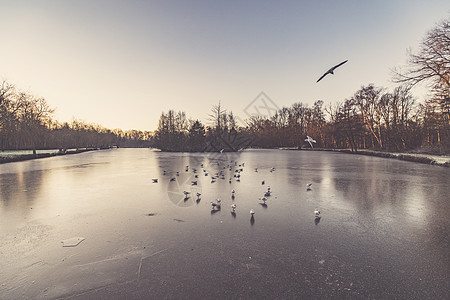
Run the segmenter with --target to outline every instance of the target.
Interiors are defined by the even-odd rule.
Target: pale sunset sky
[[[278,107],[289,106],[296,102],[312,105],[316,100],[332,103],[350,98],[361,86],[370,84],[391,89],[392,69],[405,64],[407,60],[407,49],[417,50],[426,33],[442,20],[450,16],[450,2],[446,0],[330,1],[101,1],[97,0],[9,1],[0,0],[0,78],[31,94],[45,98],[49,105],[57,109],[53,118],[60,121],[70,121],[74,118],[109,128],[156,130],[160,114],[170,109],[185,111],[189,118],[199,119],[206,124],[212,107],[220,101],[224,108],[243,119],[247,118],[245,108],[263,91]],[[348,58],[348,62],[317,84],[316,80],[331,67]],[[419,101],[423,100],[424,92],[418,88],[414,93]]]

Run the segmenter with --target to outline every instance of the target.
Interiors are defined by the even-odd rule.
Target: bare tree
[[[44,134],[47,128],[46,126],[50,123],[51,117],[54,111],[47,103],[44,98],[38,98],[26,93],[22,92],[18,94],[19,108],[16,113],[18,121],[19,121],[21,130],[33,149],[33,154],[36,154],[36,150],[38,146],[38,143],[42,142]],[[45,148],[45,145],[41,146]]]
[[[211,111],[211,114],[207,115],[209,116],[209,120],[213,123],[213,126],[212,126],[215,130],[221,132],[219,131],[223,130],[225,126],[226,128],[227,118],[228,120],[226,110],[223,109],[221,105],[220,100],[218,105],[214,105]]]
[[[448,90],[450,83],[450,19],[447,19],[438,24],[435,28],[429,31],[422,42],[420,49],[417,54],[409,50],[409,67],[405,70],[394,70],[395,75],[394,80],[396,82],[406,83],[413,85],[423,81],[430,81],[435,86],[442,86]]]
[[[368,85],[370,86],[363,87],[358,91],[355,94],[352,100],[357,106],[366,126],[369,130],[376,141],[380,149],[383,149],[382,130],[382,119],[381,106],[379,103],[382,90],[373,86],[374,85]]]
[[[450,18],[439,23],[431,30],[427,33],[418,52],[414,54],[410,49],[409,54],[409,63],[405,70],[400,69],[394,70],[394,82],[406,83],[413,86],[421,82],[427,82],[429,85],[434,95],[433,99],[440,107],[440,112],[437,112],[441,115],[442,121],[447,128],[444,130],[449,131],[450,121]]]
[[[15,87],[11,84],[5,81],[3,81],[0,86],[0,132],[7,123],[11,123],[15,117],[16,113],[22,107],[22,102],[17,100],[17,93]]]

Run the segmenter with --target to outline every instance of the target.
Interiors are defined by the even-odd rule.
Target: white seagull
[[[335,66],[331,68],[320,77],[316,82],[316,83],[323,79],[326,75],[330,74],[334,74],[334,70],[342,65],[348,61],[349,60],[346,60],[342,62]]]
[[[233,204],[232,203],[231,208],[234,213],[237,206],[236,204]]]
[[[306,141],[307,143],[308,141],[311,146],[313,149],[313,147],[312,143],[316,143],[316,140],[315,140],[309,136],[306,137],[308,138],[304,140]]]
[[[255,213],[256,212],[252,209],[251,208],[250,213],[252,218],[253,216]]]

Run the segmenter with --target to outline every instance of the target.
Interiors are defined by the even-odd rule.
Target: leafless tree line
[[[324,148],[350,148],[354,150],[361,149],[369,149],[399,151],[415,149],[422,145],[424,132],[423,133],[424,117],[421,113],[423,107],[415,105],[414,99],[406,87],[398,87],[392,92],[387,92],[372,85],[362,87],[349,99],[334,105],[330,104],[325,107],[323,101],[316,101],[311,108],[302,103],[296,103],[289,107],[284,107],[276,112],[271,118],[252,117],[247,122],[247,131],[256,136],[255,145],[263,147],[310,147],[304,140],[307,135],[314,137],[317,141],[317,146]]]
[[[231,112],[222,111],[221,105],[213,106],[210,126],[206,126],[198,120],[189,120],[184,112],[170,111],[161,115],[158,128],[155,133],[155,146],[167,151],[203,151],[210,141],[224,140],[221,145],[208,149],[215,152],[226,148],[227,141],[232,145],[243,144],[245,140],[251,140],[251,146],[264,148],[283,147],[311,147],[304,140],[308,134],[317,140],[316,147],[335,149],[351,148],[354,152],[360,149],[368,149],[388,151],[408,151],[412,150],[441,153],[448,153],[450,149],[449,126],[442,122],[445,117],[440,106],[435,106],[436,102],[417,103],[412,94],[409,86],[401,85],[391,91],[371,85],[361,87],[352,97],[341,102],[324,106],[324,101],[318,100],[310,107],[300,102],[277,110],[272,117],[253,116],[247,120],[244,126],[237,125]]]
[[[148,146],[151,139],[151,133],[147,131],[141,131],[133,130],[125,132],[119,129],[111,130],[96,124],[91,124],[78,120],[61,123],[53,119],[54,109],[50,107],[44,98],[35,97],[29,93],[17,90],[15,86],[3,80],[0,86],[0,150],[32,149],[34,152],[38,149],[58,149],[81,148],[105,148],[113,146],[129,146],[133,147],[144,146]]]
[[[159,122],[158,128],[155,132],[153,145],[165,151],[194,151],[199,152],[204,151],[208,152],[227,151],[235,151],[248,146],[247,138],[244,139],[244,134],[241,127],[237,126],[237,123],[232,112],[227,112],[220,103],[217,105],[213,106],[209,119],[211,122],[210,126],[206,126],[199,120],[188,119],[185,112],[177,112],[170,110],[166,113],[162,112]]]

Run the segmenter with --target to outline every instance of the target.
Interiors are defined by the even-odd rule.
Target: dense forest
[[[318,100],[311,107],[302,103],[296,103],[278,110],[270,117],[253,116],[239,123],[233,113],[224,109],[221,103],[212,107],[208,126],[197,120],[188,119],[185,112],[168,111],[161,114],[158,127],[154,132],[133,130],[125,132],[119,129],[111,130],[98,125],[76,120],[69,122],[61,123],[53,119],[53,110],[44,99],[18,90],[11,84],[5,81],[0,85],[0,150],[9,149],[49,149],[125,147],[155,147],[165,151],[236,151],[249,147],[311,147],[304,140],[308,135],[316,139],[315,147],[337,149],[348,148],[353,150],[366,149],[389,151],[414,151],[450,154],[450,19],[441,22],[428,32],[416,53],[410,52],[407,67],[393,70],[393,81],[399,85],[392,90],[370,84],[363,86],[347,99],[331,104]],[[418,83],[428,84],[432,96],[424,102],[418,102],[413,96],[412,91]]]

